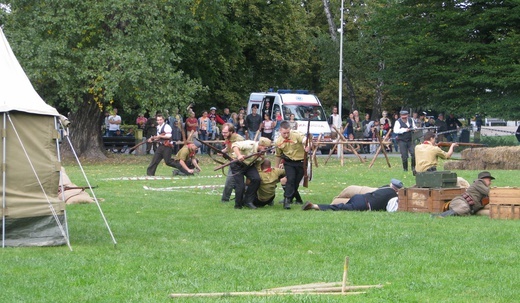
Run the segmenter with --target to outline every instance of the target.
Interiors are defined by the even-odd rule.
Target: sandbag
[[[378,188],[363,186],[352,185],[347,187],[339,194],[339,195],[335,197],[331,203],[332,204],[336,204],[347,203],[351,197],[357,194],[363,194],[375,191]]]

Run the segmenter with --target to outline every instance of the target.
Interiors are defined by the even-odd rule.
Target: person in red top
[[[226,121],[224,121],[220,115],[216,114],[216,107],[211,107],[210,110],[209,116],[213,116],[215,117],[215,121],[219,124],[222,125],[226,123]]]
[[[139,129],[144,129],[145,127],[146,121],[147,123],[147,118],[144,117],[144,114],[140,113],[137,118],[136,120],[136,124],[137,124]]]
[[[195,116],[195,112],[193,111],[191,111],[189,115],[190,115],[190,117],[186,119],[186,124],[185,122],[187,134],[188,135],[193,131],[197,139],[198,137],[197,133],[198,127],[198,121],[196,117]]]

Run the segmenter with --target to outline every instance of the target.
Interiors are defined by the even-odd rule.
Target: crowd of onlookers
[[[220,132],[221,125],[225,123],[232,123],[235,127],[237,133],[246,139],[257,140],[262,136],[272,140],[282,120],[287,119],[280,112],[276,112],[272,121],[269,103],[265,105],[260,109],[253,107],[247,116],[244,106],[235,112],[230,112],[230,108],[224,108],[221,113],[217,113],[217,108],[211,106],[209,110],[202,110],[197,116],[191,104],[187,109],[186,117],[180,114],[178,109],[174,109],[171,114],[167,111],[162,113],[172,130],[172,141],[183,141],[182,133],[189,134],[203,141],[218,140],[222,138]],[[337,137],[338,131],[349,140],[378,141],[377,134],[393,144],[387,146],[387,151],[393,151],[398,152],[398,146],[395,133],[390,132],[399,117],[398,112],[391,114],[384,110],[381,117],[372,119],[367,112],[362,119],[357,110],[352,111],[344,121],[339,117],[337,107],[334,107],[328,121],[333,139]],[[452,113],[445,118],[441,112],[435,120],[433,116],[427,116],[425,112],[413,112],[412,118],[417,128],[424,128],[435,127],[439,141],[457,141],[457,130],[463,125]],[[133,127],[124,132],[121,128],[122,121],[116,108],[105,112],[104,136],[134,136]],[[146,118],[141,112],[136,119],[135,124],[143,133],[143,137],[148,138],[157,134],[156,121],[153,116]],[[376,153],[377,145],[358,145],[358,151],[362,153]],[[297,121],[295,121],[294,114],[288,114],[288,119],[293,129],[297,130]],[[156,143],[149,143],[146,149],[149,154],[157,149]],[[200,153],[208,153],[207,147],[201,146]],[[174,145],[174,153],[179,148]]]
[[[380,118],[371,119],[370,114],[366,113],[363,119],[359,116],[359,111],[355,110],[351,112],[344,123],[339,118],[337,111],[337,107],[334,107],[328,121],[330,126],[341,130],[344,137],[351,140],[378,141],[377,134],[387,141],[389,140],[392,144],[387,147],[387,151],[392,151],[392,148],[398,153],[397,134],[389,131],[394,128],[394,125],[400,116],[398,112],[391,114],[384,110]],[[446,119],[442,113],[438,114],[437,119],[432,116],[427,116],[425,112],[413,112],[412,117],[414,123],[417,128],[430,128],[438,134],[437,141],[443,141],[456,142],[458,139],[458,130],[462,127],[462,123],[451,113]],[[362,153],[375,153],[378,145],[359,145],[359,151]],[[390,136],[386,136],[390,132]]]
[[[225,123],[232,123],[235,127],[237,133],[247,139],[258,139],[262,136],[273,140],[273,134],[278,128],[282,119],[281,113],[276,113],[276,121],[271,120],[271,114],[268,109],[268,105],[264,106],[265,109],[261,115],[257,107],[252,107],[252,114],[246,115],[245,108],[241,108],[236,112],[230,112],[230,108],[224,108],[221,114],[216,114],[217,108],[212,106],[209,111],[205,110],[201,111],[198,117],[191,105],[187,108],[186,118],[182,116],[176,108],[171,114],[167,111],[161,114],[166,118],[166,123],[170,125],[172,129],[172,142],[183,141],[182,132],[203,141],[217,140],[222,139],[220,132],[221,126]],[[115,108],[110,111],[105,112],[104,132],[104,136],[108,137],[130,135],[134,135],[133,128],[125,133],[121,128],[122,121]],[[157,129],[156,119],[152,116],[147,119],[141,112],[136,119],[135,123],[138,129],[143,131],[143,137],[147,138],[156,135]],[[147,145],[147,153],[157,150],[157,143],[153,142]],[[201,146],[200,153],[207,153],[208,151],[205,146]],[[174,152],[177,152],[178,147],[174,144]]]

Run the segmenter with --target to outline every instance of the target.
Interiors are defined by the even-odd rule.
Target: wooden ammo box
[[[490,218],[495,219],[520,219],[520,188],[504,187],[494,187],[490,189],[490,199],[489,203],[490,209]]]
[[[398,211],[417,212],[428,212],[439,213],[443,211],[444,204],[450,201],[457,196],[465,192],[466,188],[420,188],[412,187],[410,188],[404,188],[399,190],[398,197]]]
[[[453,188],[457,187],[457,174],[453,172],[449,171],[437,171],[433,172],[424,172],[416,174],[416,186],[423,188]]]

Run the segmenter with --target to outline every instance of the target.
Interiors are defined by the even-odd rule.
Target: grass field
[[[84,164],[91,184],[99,187],[94,190],[118,243],[114,246],[95,204],[68,206],[67,211],[72,252],[66,246],[39,248],[7,248],[0,250],[0,302],[342,302],[518,302],[520,291],[519,281],[520,263],[519,248],[520,221],[491,220],[487,217],[453,217],[433,220],[428,214],[372,212],[334,212],[302,211],[297,205],[290,210],[283,210],[281,204],[257,210],[233,210],[233,203],[220,203],[221,188],[183,188],[171,191],[144,190],[143,186],[155,188],[222,185],[225,178],[217,178],[209,158],[202,158],[203,171],[199,176],[159,180],[137,181],[115,180],[120,177],[144,176],[150,156],[139,157],[120,155],[103,164]],[[329,203],[347,185],[381,186],[388,183],[391,177],[401,179],[407,187],[414,184],[413,174],[402,172],[399,158],[392,157],[392,168],[388,168],[384,159],[379,159],[372,169],[352,157],[342,166],[334,159],[314,170],[314,177],[308,188],[302,190],[303,199],[319,203]],[[350,257],[348,277],[351,285],[383,284],[384,288],[368,290],[366,294],[345,297],[306,295],[261,297],[234,297],[171,299],[169,293],[258,291],[262,289],[308,283],[342,281],[344,256]],[[494,186],[519,186],[520,171],[491,171],[496,178]],[[85,185],[77,165],[69,164],[66,172],[78,186]],[[457,171],[458,175],[472,182],[478,171]],[[171,176],[171,169],[161,164],[156,175]]]

